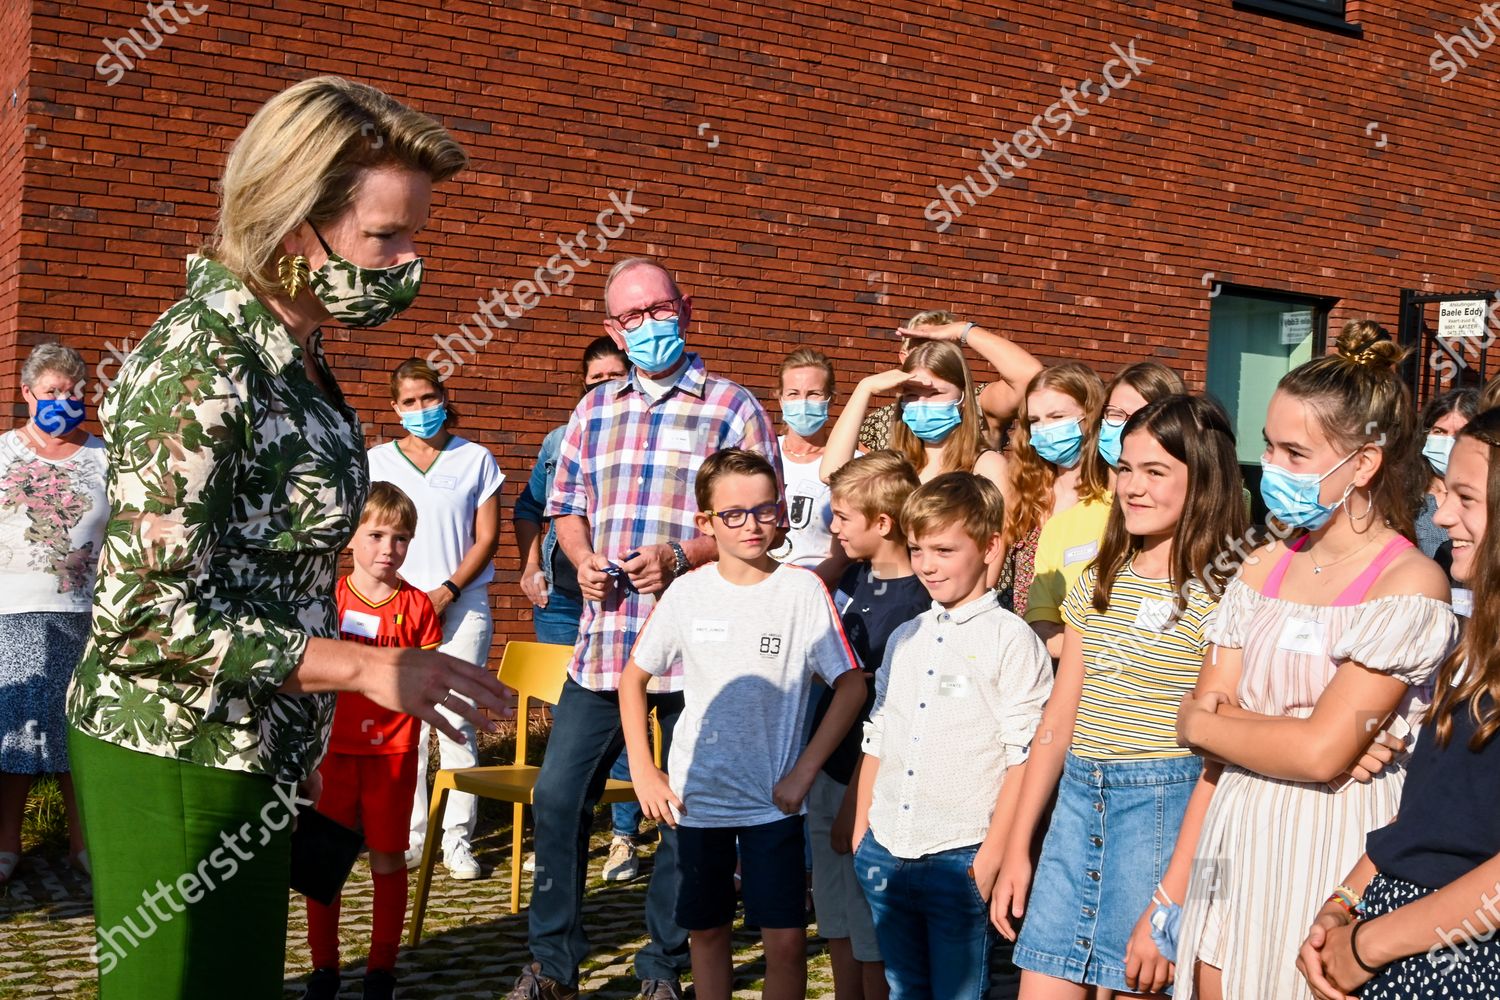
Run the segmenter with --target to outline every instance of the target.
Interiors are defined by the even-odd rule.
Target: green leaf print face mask
[[[406,309],[419,293],[424,264],[420,257],[388,268],[368,268],[357,265],[334,252],[314,225],[313,230],[330,260],[309,275],[309,286],[332,317],[349,326],[358,328],[373,327],[385,323]]]

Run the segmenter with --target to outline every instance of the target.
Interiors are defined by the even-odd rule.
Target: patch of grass
[[[61,788],[56,777],[51,775],[42,775],[32,785],[25,807],[22,829],[22,848],[24,852],[37,851],[67,850],[68,842],[67,818]]]

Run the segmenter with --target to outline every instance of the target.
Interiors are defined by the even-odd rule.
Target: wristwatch
[[[977,325],[973,322],[968,322],[964,330],[960,335],[959,342],[961,346],[967,346],[969,332]]]
[[[692,568],[684,549],[679,543],[673,541],[668,543],[675,555],[675,563],[672,570],[672,574],[674,579]]]
[[[461,595],[461,589],[450,580],[445,580],[440,584],[449,591],[453,599],[458,599]]]

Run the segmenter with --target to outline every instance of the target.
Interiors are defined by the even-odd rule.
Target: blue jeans
[[[555,590],[550,592],[546,608],[533,606],[533,621],[537,642],[571,645],[576,643],[582,608],[581,598]],[[643,817],[639,805],[633,801],[612,805],[612,832],[617,836],[633,838],[639,834]],[[628,755],[622,750],[610,770],[609,778],[630,781]]]
[[[871,906],[877,941],[884,959],[891,1000],[982,1000],[989,986],[988,965],[993,932],[988,917],[988,907],[968,871],[976,854],[978,845],[950,850],[910,860],[893,857],[868,831],[854,853],[856,874]]]
[[[612,761],[624,746],[617,693],[587,690],[569,678],[554,710],[554,720],[534,795],[536,873],[529,913],[529,946],[533,959],[541,964],[544,974],[570,987],[576,987],[579,969],[590,948],[583,922],[583,904],[590,825]],[[690,964],[687,932],[677,925],[674,916],[679,883],[676,832],[663,824],[646,893],[645,923],[651,941],[634,956],[637,977],[677,981]],[[672,735],[683,707],[682,694],[647,694],[648,706],[657,710],[662,733],[664,758],[669,751]]]

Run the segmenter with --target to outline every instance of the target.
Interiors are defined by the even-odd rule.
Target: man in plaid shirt
[[[708,374],[699,355],[683,351],[692,306],[665,268],[643,257],[617,263],[605,283],[605,330],[635,365],[630,379],[598,385],[579,402],[564,433],[546,514],[554,519],[559,544],[576,569],[585,604],[569,676],[558,703],[534,797],[536,880],[529,913],[530,962],[508,997],[512,1000],[562,1000],[576,996],[579,967],[589,950],[581,913],[589,828],[609,767],[624,745],[616,690],[634,642],[658,595],[676,575],[717,558],[715,541],[695,529],[694,481],[700,464],[717,450],[735,447],[758,451],[780,470],[775,427],[753,395],[737,383]],[[643,1000],[679,1000],[679,974],[690,966],[687,934],[674,920],[677,873],[675,831],[663,825],[647,895],[646,922],[652,942],[634,958]],[[666,754],[682,705],[680,664],[667,671],[648,700],[658,714]]]

